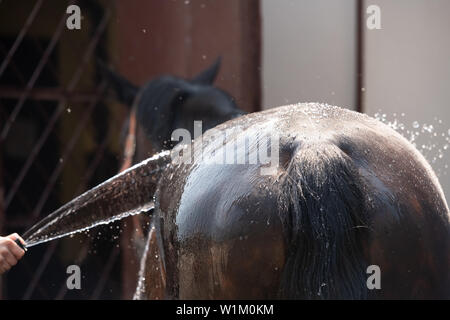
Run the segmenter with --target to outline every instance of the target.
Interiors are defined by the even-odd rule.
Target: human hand
[[[25,252],[15,241],[17,239],[25,245],[25,241],[16,233],[3,237],[0,236],[0,275],[11,269],[12,266],[16,265],[18,261],[22,258]]]

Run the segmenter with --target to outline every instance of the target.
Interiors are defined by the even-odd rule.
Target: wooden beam
[[[222,56],[222,66],[215,84],[229,93],[235,98],[238,106],[250,112],[260,110],[261,93],[260,14],[259,0],[181,1],[152,1],[130,0],[117,2],[116,10],[115,38],[117,42],[117,52],[112,54],[112,64],[116,66],[120,73],[132,82],[141,85],[153,78],[165,74],[170,74],[187,78],[191,77],[209,66],[218,56]],[[123,298],[130,299],[137,283],[137,271],[140,263],[130,264],[135,255],[132,248],[127,248],[135,230],[129,222],[122,233],[122,245]],[[137,150],[144,150],[146,146],[137,146]]]
[[[70,92],[63,90],[59,87],[53,88],[40,87],[29,90],[27,96],[29,100],[41,100],[54,101],[67,100],[73,102],[78,102],[91,101],[96,99],[100,93],[93,91],[74,91]],[[18,99],[21,97],[25,90],[23,87],[19,87],[2,85],[0,88],[0,98]]]
[[[364,41],[365,11],[364,0],[357,0],[356,7],[356,45],[357,50],[356,55],[357,59],[356,72],[357,72],[356,77],[356,111],[360,112],[364,112],[364,98],[365,94],[364,75]]]

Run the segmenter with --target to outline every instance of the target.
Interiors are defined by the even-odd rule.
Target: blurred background
[[[99,70],[98,59],[102,60],[135,84],[142,85],[150,79],[163,74],[190,77],[209,66],[218,56],[222,56],[222,65],[215,85],[232,94],[237,105],[250,112],[298,102],[321,102],[344,107],[374,116],[394,127],[411,140],[430,162],[438,174],[446,195],[450,194],[450,183],[447,173],[449,132],[450,68],[450,2],[446,0],[342,0],[114,0],[86,0],[72,1],[50,0],[0,0],[0,235],[24,231],[40,219],[77,195],[117,173],[122,162],[124,128],[129,109],[114,100],[106,91],[107,86]],[[1,278],[0,297],[4,299],[130,299],[136,285],[136,269],[139,262],[131,254],[131,223],[126,219],[82,234],[33,247],[18,265]],[[82,290],[66,290],[67,265],[80,264],[82,272]],[[71,4],[79,5],[82,15],[80,31],[66,28],[67,8]],[[368,5],[377,5],[380,9],[381,30],[367,28]]]

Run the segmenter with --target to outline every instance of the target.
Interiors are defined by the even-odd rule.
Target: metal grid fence
[[[105,45],[110,21],[114,10],[114,1],[68,1],[62,8],[74,3],[86,9],[83,13],[83,24],[90,24],[88,30],[80,30],[75,32],[86,32],[88,41],[72,44],[77,53],[69,62],[75,65],[72,73],[63,80],[61,74],[61,61],[67,62],[58,50],[64,36],[71,31],[66,28],[67,13],[62,9],[52,34],[45,38],[34,35],[31,31],[43,22],[44,13],[56,2],[37,0],[32,5],[18,32],[10,37],[0,34],[0,184],[4,199],[0,202],[0,220],[1,234],[12,232],[22,232],[66,201],[116,172],[120,163],[120,152],[111,148],[112,141],[119,141],[119,129],[123,123],[125,112],[110,112],[105,101],[106,84],[96,71],[89,72],[90,68],[96,70],[96,57],[107,59]],[[20,263],[3,278],[3,297],[17,299],[55,299],[72,298],[77,299],[120,298],[120,251],[119,242],[120,230],[118,223],[89,232],[88,242],[85,237],[68,240],[63,244],[59,240],[31,249]],[[89,264],[88,289],[68,294],[64,264]],[[88,153],[83,146],[85,135],[89,133],[93,151]],[[68,180],[61,177],[65,173],[78,177],[69,189],[66,185]],[[70,134],[64,133],[64,127],[70,119],[70,113],[78,115],[71,124]],[[61,258],[67,249],[78,252],[69,258]],[[76,162],[81,151],[86,159],[84,166]],[[91,88],[80,84],[84,78],[90,78]],[[15,6],[6,0],[0,6]],[[67,190],[62,196],[61,189]],[[92,244],[98,240],[100,245]],[[105,232],[108,239],[104,241]]]

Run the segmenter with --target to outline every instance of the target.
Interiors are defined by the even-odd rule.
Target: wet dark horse
[[[142,162],[73,200],[30,230],[27,241],[31,242],[57,235],[69,225],[75,230],[84,227],[87,220],[96,221],[130,211],[138,211],[154,200],[154,237],[149,237],[142,263],[141,278],[136,298],[148,298],[152,281],[148,276],[157,268],[164,267],[164,298],[196,299],[249,298],[363,299],[368,298],[450,298],[450,232],[449,209],[438,181],[430,166],[415,148],[395,131],[370,117],[340,108],[316,104],[299,104],[246,115],[223,123],[194,141],[191,161],[171,161],[187,150],[182,145]],[[268,171],[265,163],[249,161],[266,145],[264,138],[277,133],[278,149],[276,166]],[[224,152],[230,143],[237,150],[244,150],[245,161],[232,164],[215,163],[210,159]],[[379,266],[381,273],[381,288],[370,290],[367,285],[367,268],[371,265]],[[163,265],[154,266],[152,245],[157,246]],[[217,138],[219,132],[226,132],[226,141]]]

